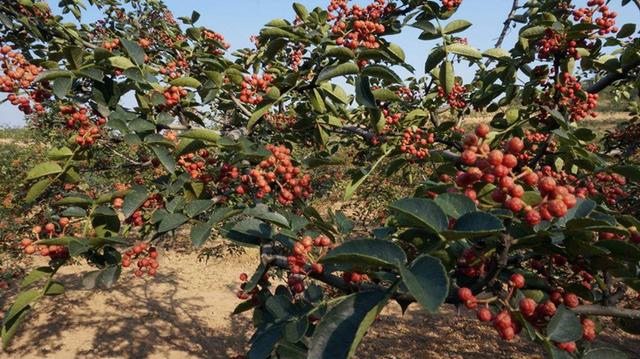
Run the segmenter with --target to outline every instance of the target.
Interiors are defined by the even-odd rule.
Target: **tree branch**
[[[587,87],[587,92],[592,94],[601,92],[603,90],[614,82],[626,78],[629,72],[634,70],[640,66],[640,59],[636,59],[636,60],[626,65],[627,66],[622,66],[621,70],[617,72],[613,72],[608,74],[592,85],[588,89]],[[636,0],[636,2],[640,2],[640,0]]]
[[[640,310],[636,310],[623,308],[613,307],[604,306],[596,304],[589,305],[582,305],[572,309],[575,313],[584,315],[605,316],[621,318],[640,319]]]
[[[497,41],[496,42],[494,47],[499,48],[502,44],[507,34],[516,12],[519,7],[519,0],[513,0],[512,8],[511,9],[508,15],[506,20],[504,21],[504,25],[502,30]]]

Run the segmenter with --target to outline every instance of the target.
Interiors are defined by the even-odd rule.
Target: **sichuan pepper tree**
[[[640,178],[638,167],[594,142],[598,136],[582,124],[597,115],[598,93],[607,88],[637,90],[626,99],[636,104],[640,58],[636,24],[616,24],[616,10],[634,11],[635,0],[613,5],[605,1],[514,1],[495,48],[478,51],[462,35],[473,24],[453,17],[463,1],[375,0],[366,7],[333,0],[324,8],[309,9],[294,3],[295,20],[271,20],[252,40],[256,46],[229,53],[223,35],[197,24],[199,13],[177,19],[160,1],[88,0],[104,17],[93,23],[84,23],[80,1],[60,1],[59,8],[77,21],[65,22],[42,1],[10,0],[0,4],[2,91],[32,122],[57,134],[60,141],[51,144],[48,160],[28,170],[25,209],[41,205],[51,210],[35,217],[32,229],[18,234],[25,253],[49,256],[49,265],[33,269],[22,282],[22,290],[4,316],[2,330],[4,347],[43,297],[64,293],[55,275],[61,267],[83,260],[97,268],[82,279],[87,288],[109,287],[123,275],[152,276],[159,272],[157,244],[186,226],[195,247],[218,235],[261,250],[256,272],[242,275],[237,312],[253,311],[256,330],[250,342],[248,358],[350,358],[373,320],[387,304],[395,300],[405,309],[414,302],[433,313],[446,302],[471,309],[506,341],[522,336],[543,345],[552,358],[625,356],[614,349],[592,348],[600,317],[613,317],[620,328],[637,333],[640,315],[627,289],[639,290],[640,222],[621,206]],[[382,228],[373,223],[364,236],[353,232],[353,223],[341,212],[322,214],[309,204],[326,194],[314,176],[317,166],[361,167],[353,172],[343,197],[351,199],[363,183],[385,176],[411,176],[415,195],[388,202],[388,216]],[[400,66],[414,73],[401,48],[387,39],[409,26],[422,30],[418,40],[434,44],[425,61],[425,76],[402,80],[396,72]],[[105,164],[104,153],[136,175],[127,184],[113,176],[113,186],[88,187],[87,175]],[[490,124],[468,125],[465,120],[473,111],[485,111],[494,116]],[[460,63],[477,69],[469,83],[454,74]],[[509,50],[502,46],[511,27],[518,35]],[[355,154],[346,162],[343,150]]]

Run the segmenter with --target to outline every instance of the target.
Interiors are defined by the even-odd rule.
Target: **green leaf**
[[[323,257],[319,262],[326,263],[340,263],[378,267],[393,268],[406,263],[407,259],[405,252],[397,245],[389,241],[383,240],[376,240],[358,239],[345,242],[332,250]]]
[[[45,292],[44,290],[44,295],[51,296],[59,295],[64,293],[64,287],[61,282],[53,281],[46,286]]]
[[[477,211],[476,204],[468,197],[462,194],[456,193],[444,193],[437,196],[434,200],[447,215],[457,220],[460,216]]]
[[[463,56],[468,58],[475,59],[482,59],[482,53],[477,49],[468,45],[460,43],[454,43],[446,47],[448,52]]]
[[[352,59],[356,56],[355,55],[352,50],[348,48],[340,46],[333,46],[327,48],[324,54],[325,56],[330,57],[347,60]]]
[[[190,202],[186,205],[184,209],[184,213],[191,218],[192,218],[210,209],[214,204],[213,200],[208,199],[206,200],[195,200]]]
[[[136,64],[140,65],[144,64],[145,53],[143,49],[137,43],[123,38],[124,39],[120,39],[121,43],[129,56]]]
[[[289,227],[289,221],[282,215],[278,213],[270,211],[268,206],[264,204],[260,203],[253,207],[245,209],[243,212],[244,215],[262,220],[278,225],[282,227]]]
[[[209,239],[211,235],[212,225],[208,223],[198,223],[193,225],[191,229],[190,236],[192,243],[195,247],[200,247]]]
[[[272,230],[270,225],[255,218],[249,218],[235,223],[231,229],[225,233],[225,237],[235,242],[242,244],[251,246],[260,244],[262,239],[267,239],[271,238]]]
[[[439,307],[443,304],[449,292],[449,281],[446,269],[439,259],[428,255],[424,255],[415,259],[409,268],[400,266],[400,271],[403,281],[411,293],[422,306],[431,313],[436,312]]]
[[[251,130],[253,126],[261,119],[263,115],[267,113],[273,105],[273,102],[264,102],[263,104],[253,112],[247,123],[247,129]]]
[[[180,137],[200,140],[213,143],[217,143],[220,140],[221,136],[217,131],[201,128],[197,129],[191,129],[181,134],[180,133]]]
[[[36,77],[35,82],[55,80],[59,78],[65,77],[68,78],[73,78],[74,75],[73,72],[66,70],[49,70],[42,72]]]
[[[442,47],[435,47],[431,52],[427,58],[427,59],[425,63],[425,73],[428,73],[441,63],[442,60],[445,59],[446,54]]]
[[[175,229],[181,225],[187,222],[189,218],[182,214],[178,213],[167,213],[162,219],[158,227],[158,232],[163,233]]]
[[[129,218],[147,199],[148,195],[145,188],[140,186],[135,188],[127,194],[124,198],[124,202],[122,208],[125,218]]]
[[[39,289],[29,289],[31,290],[24,291],[19,294],[12,305],[8,310],[3,319],[3,324],[9,321],[17,315],[24,309],[31,304],[37,300],[42,296],[42,291]]]
[[[196,89],[200,87],[202,85],[201,82],[194,78],[190,77],[181,77],[175,79],[170,82],[171,85],[183,87],[187,87]]]
[[[2,327],[1,334],[2,338],[3,348],[7,347],[11,339],[16,333],[18,328],[22,323],[25,319],[29,312],[31,307],[27,306],[19,312],[11,319],[4,318],[2,323]]]
[[[398,61],[403,62],[405,61],[405,54],[402,48],[398,45],[393,43],[389,43],[387,48],[390,54],[398,60]]]
[[[53,182],[51,179],[47,178],[39,181],[32,185],[28,191],[25,197],[25,202],[30,203],[34,201],[47,190],[47,189]]]
[[[356,74],[360,71],[357,65],[351,62],[341,64],[328,66],[321,70],[318,76],[317,81],[319,83],[330,79],[336,77]]]
[[[556,314],[551,319],[547,327],[547,335],[550,340],[560,343],[571,342],[579,340],[582,336],[582,326],[580,320],[574,312],[568,309],[564,305],[560,305],[557,310]]]
[[[392,70],[386,66],[377,64],[373,64],[368,66],[363,69],[361,73],[366,76],[379,78],[384,80],[390,83],[401,83],[402,81],[400,77]]]
[[[357,103],[371,109],[377,109],[377,107],[373,93],[372,93],[368,77],[366,76],[362,76],[357,78],[355,83],[356,99]]]
[[[356,179],[352,179],[345,190],[344,200],[348,200],[352,197],[359,186],[362,185],[369,175],[371,175],[387,155],[391,153],[390,151],[383,154],[369,170]]]
[[[266,359],[270,357],[275,345],[282,336],[283,334],[283,324],[274,324],[269,326],[265,329],[259,329],[254,335],[250,349],[248,353],[248,359]]]
[[[498,60],[507,60],[511,59],[511,56],[509,52],[503,49],[499,48],[492,48],[494,49],[489,49],[484,52],[483,56],[491,58]]]
[[[56,97],[60,98],[61,99],[67,96],[67,95],[71,89],[73,81],[72,78],[68,77],[60,77],[56,79],[55,79],[53,83],[53,91]]]
[[[309,15],[309,13],[305,6],[299,3],[294,3],[293,6],[293,8],[296,14],[300,19],[304,21]]]
[[[34,167],[28,172],[27,171],[27,176],[26,180],[29,181],[40,177],[52,175],[62,172],[62,167],[55,162],[49,161],[51,162],[44,162],[39,164]]]
[[[156,155],[162,165],[166,168],[169,173],[175,173],[176,165],[175,160],[167,148],[163,146],[157,145],[152,145],[151,148]]]
[[[20,285],[20,288],[24,288],[38,281],[47,276],[49,276],[53,273],[53,269],[50,267],[38,267],[30,272],[23,280]]]
[[[405,198],[392,203],[389,207],[394,214],[394,216],[401,226],[410,227],[419,227],[428,229],[433,232],[438,233],[448,228],[448,219],[442,208],[433,200],[421,198]]]
[[[452,91],[455,84],[455,78],[453,66],[451,62],[446,59],[441,65],[439,75],[439,80],[445,91],[448,95]]]
[[[633,35],[636,31],[636,24],[632,23],[627,23],[622,26],[615,37],[620,38],[618,39],[629,37]]]
[[[73,154],[72,150],[65,146],[64,147],[56,148],[52,148],[52,149],[48,151],[47,156],[49,159],[54,160],[64,160],[73,156]]]
[[[108,59],[110,63],[113,67],[125,70],[136,66],[127,58],[122,56],[113,56],[115,57],[111,57]]]
[[[446,233],[446,237],[451,239],[458,238],[465,238],[482,237],[501,232],[505,230],[505,228],[501,220],[497,217],[489,213],[483,212],[474,212],[472,213],[468,213],[460,217],[456,222],[453,228],[453,230]]]
[[[374,97],[376,99],[374,100],[388,102],[401,101],[400,97],[393,91],[386,88],[382,88],[371,91]]]
[[[343,359],[350,358],[355,351],[366,331],[386,303],[387,297],[385,293],[380,291],[370,291],[368,292],[361,292],[350,295],[328,311],[321,319],[312,336],[309,348],[308,358],[321,359]]]
[[[446,25],[443,31],[446,34],[451,34],[460,32],[465,30],[471,26],[472,26],[472,23],[466,20],[456,20],[452,21]]]
[[[604,248],[608,250],[612,253],[614,258],[636,262],[640,261],[640,248],[637,246],[628,242],[617,240],[601,240],[595,243],[596,247]]]

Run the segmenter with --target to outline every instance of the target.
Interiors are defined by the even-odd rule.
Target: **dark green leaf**
[[[446,270],[439,259],[426,255],[424,255],[414,260],[409,269],[400,265],[400,272],[404,283],[415,298],[424,308],[431,312],[436,312],[439,307],[443,304],[449,292],[449,282]]]

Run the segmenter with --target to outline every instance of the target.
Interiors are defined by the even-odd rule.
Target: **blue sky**
[[[258,32],[262,25],[275,18],[285,18],[292,19],[294,15],[290,0],[164,0],[176,17],[189,16],[194,9],[202,15],[197,25],[207,26],[223,34],[234,49],[250,46],[249,37]],[[511,4],[511,0],[466,0],[453,19],[467,19],[474,24],[462,35],[467,37],[470,44],[483,50],[493,47]],[[419,30],[409,28],[406,32],[387,39],[398,44],[406,51],[407,62],[415,67],[418,75],[423,73],[424,62],[429,50],[434,46],[435,41],[418,41]],[[22,113],[7,103],[0,105],[0,127],[9,126],[20,126],[24,124]],[[638,22],[639,14],[632,4],[620,9],[620,1],[616,0],[613,6],[620,13],[618,23]],[[330,0],[297,0],[311,9],[317,6],[326,7]],[[456,71],[466,77],[470,76],[474,70],[457,66]],[[513,42],[515,31],[508,37],[504,47],[508,49]],[[89,12],[88,19],[93,21],[98,14]],[[353,1],[353,3],[365,4],[371,1]],[[587,2],[580,0],[577,5]],[[49,1],[53,5],[58,1]],[[409,73],[400,73],[405,76]]]

